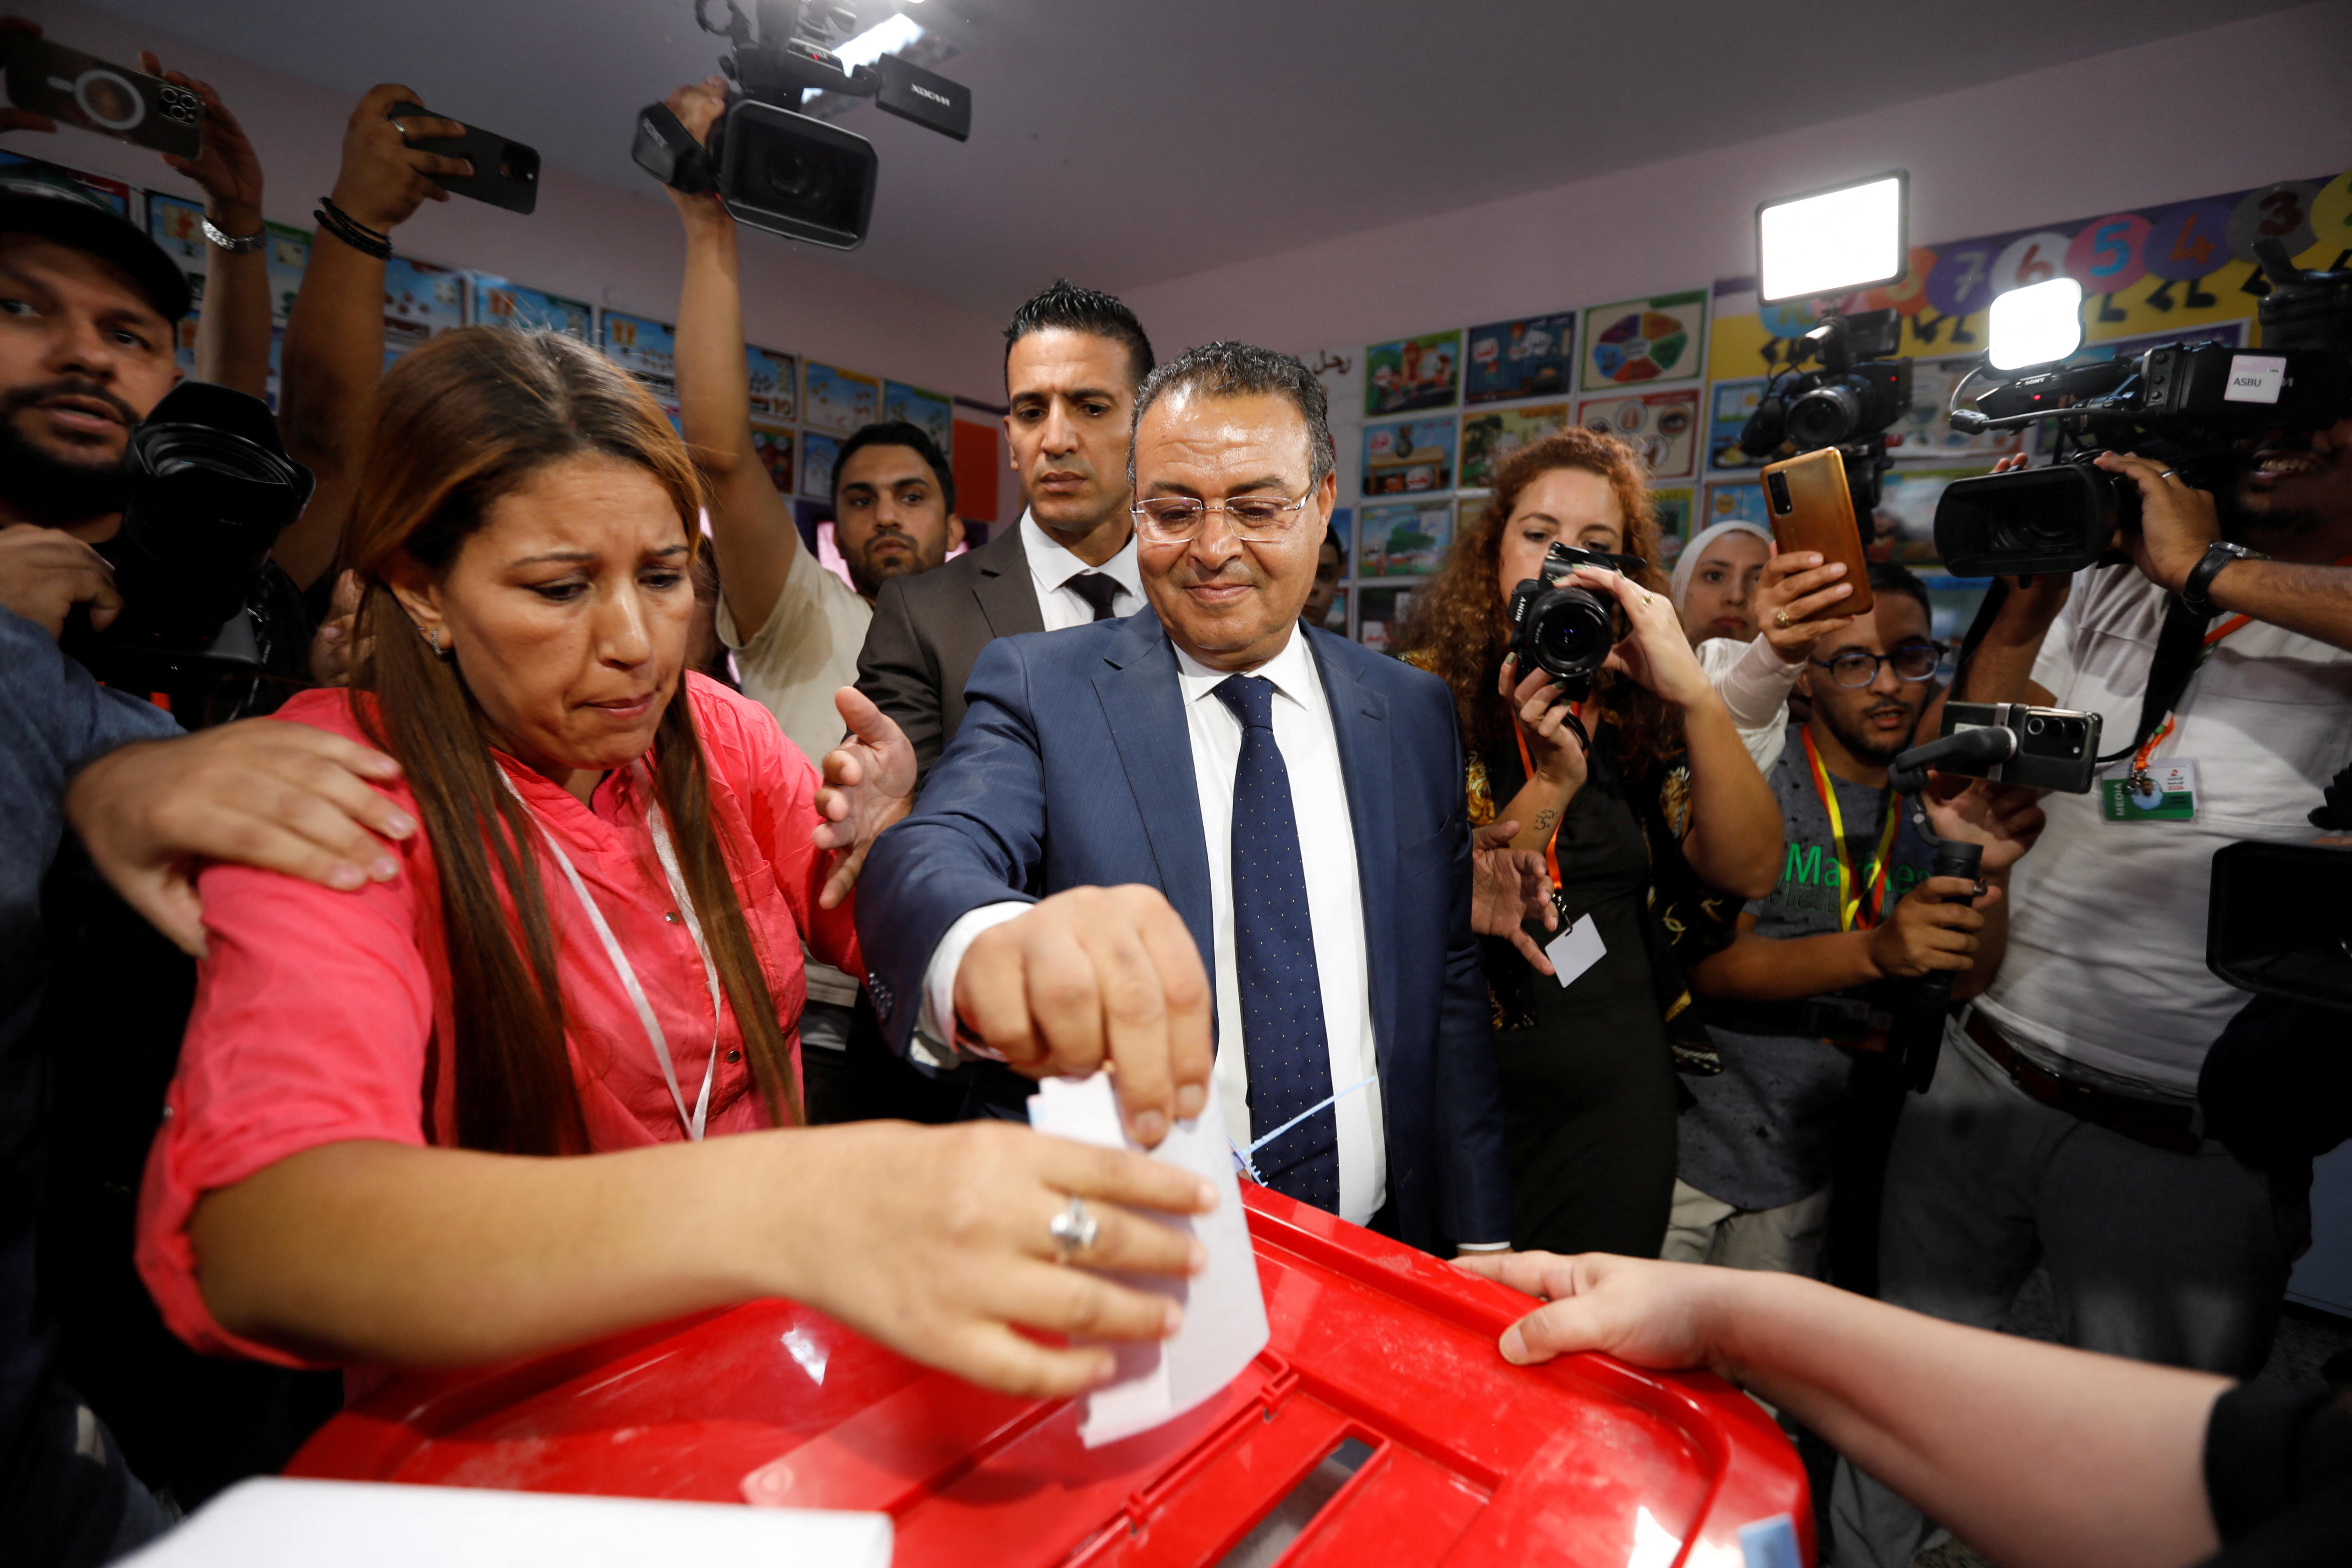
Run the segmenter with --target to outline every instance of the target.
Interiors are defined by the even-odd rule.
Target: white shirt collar
[[[1319,678],[1307,635],[1295,625],[1282,650],[1256,668],[1243,673],[1268,679],[1279,693],[1303,707],[1310,707],[1320,693]],[[1213,669],[1192,657],[1171,638],[1170,644],[1178,662],[1182,692],[1188,703],[1207,697],[1234,672]]]
[[[1077,575],[1093,570],[1112,577],[1127,592],[1139,600],[1143,598],[1135,538],[1131,535],[1118,552],[1099,566],[1090,566],[1061,544],[1034,521],[1034,514],[1025,509],[1020,522],[1024,547],[1034,580],[1043,593],[1058,590]]]

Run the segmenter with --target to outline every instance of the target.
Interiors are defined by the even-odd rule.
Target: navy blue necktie
[[[1302,861],[1287,772],[1271,724],[1275,687],[1264,679],[1236,675],[1222,682],[1213,691],[1244,727],[1233,799],[1231,864],[1236,964],[1253,1139],[1259,1139],[1328,1098],[1332,1094],[1328,1047]],[[1340,1199],[1336,1114],[1328,1106],[1258,1152],[1254,1162],[1271,1187],[1303,1202],[1336,1214]]]

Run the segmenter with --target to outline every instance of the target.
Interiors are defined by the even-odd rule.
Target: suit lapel
[[[1332,712],[1359,866],[1369,971],[1368,978],[1378,1062],[1384,1074],[1390,1064],[1395,1012],[1395,920],[1396,834],[1392,773],[1393,740],[1386,698],[1364,686],[1325,652],[1323,641],[1333,635],[1308,629],[1307,635]]]
[[[972,592],[992,638],[1045,630],[1044,623],[1017,520],[1001,540],[992,540],[975,557],[981,573]]]
[[[1193,936],[1214,989],[1214,950],[1207,853],[1189,734],[1174,653],[1156,616],[1148,606],[1124,620],[1121,636],[1093,679],[1123,770],[1138,806],[1163,891]]]

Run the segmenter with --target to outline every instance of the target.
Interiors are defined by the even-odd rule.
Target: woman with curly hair
[[[1633,448],[1612,437],[1573,428],[1524,447],[1501,468],[1490,503],[1415,601],[1403,640],[1406,659],[1444,678],[1454,690],[1465,740],[1469,821],[1522,825],[1512,847],[1547,853],[1563,930],[1602,949],[1581,971],[1549,977],[1503,941],[1487,940],[1486,958],[1505,1094],[1517,1248],[1656,1257],[1666,1228],[1675,1167],[1675,1021],[1690,1007],[1681,968],[1727,941],[1743,900],[1770,892],[1782,861],[1781,813],[1683,631],[1663,574],[1645,470]],[[1511,656],[1507,605],[1517,584],[1536,576],[1555,541],[1618,556],[1622,573],[1581,564],[1566,579],[1613,602],[1622,636],[1580,703],[1543,669],[1520,672]]]

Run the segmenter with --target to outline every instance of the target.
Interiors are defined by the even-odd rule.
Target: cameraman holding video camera
[[[2009,952],[1988,989],[1946,1026],[1941,1071],[1900,1123],[1887,1172],[1881,1244],[1883,1299],[1954,1321],[1993,1327],[2038,1263],[2047,1267],[2067,1343],[2134,1358],[2249,1377],[2265,1363],[2292,1262],[2309,1242],[2309,1167],[2255,1169],[2208,1134],[2197,1099],[2200,1066],[2245,999],[2205,965],[2210,867],[2217,848],[2236,840],[2308,841],[2307,813],[2352,741],[2352,417],[2315,431],[2274,431],[2243,444],[2220,501],[2149,458],[2108,451],[2095,465],[2136,487],[2143,518],[2117,542],[2132,563],[2014,581],[1951,694],[1956,701],[2027,703],[2102,712],[2108,734],[2130,740],[2136,716],[2151,731],[2135,763],[2185,776],[2186,798],[2147,814],[2102,812],[2105,790],[2046,796],[2047,830],[2011,885]],[[1922,1516],[1877,1482],[1842,1464],[1832,1499],[1835,1564],[1908,1564],[1926,1531]]]

